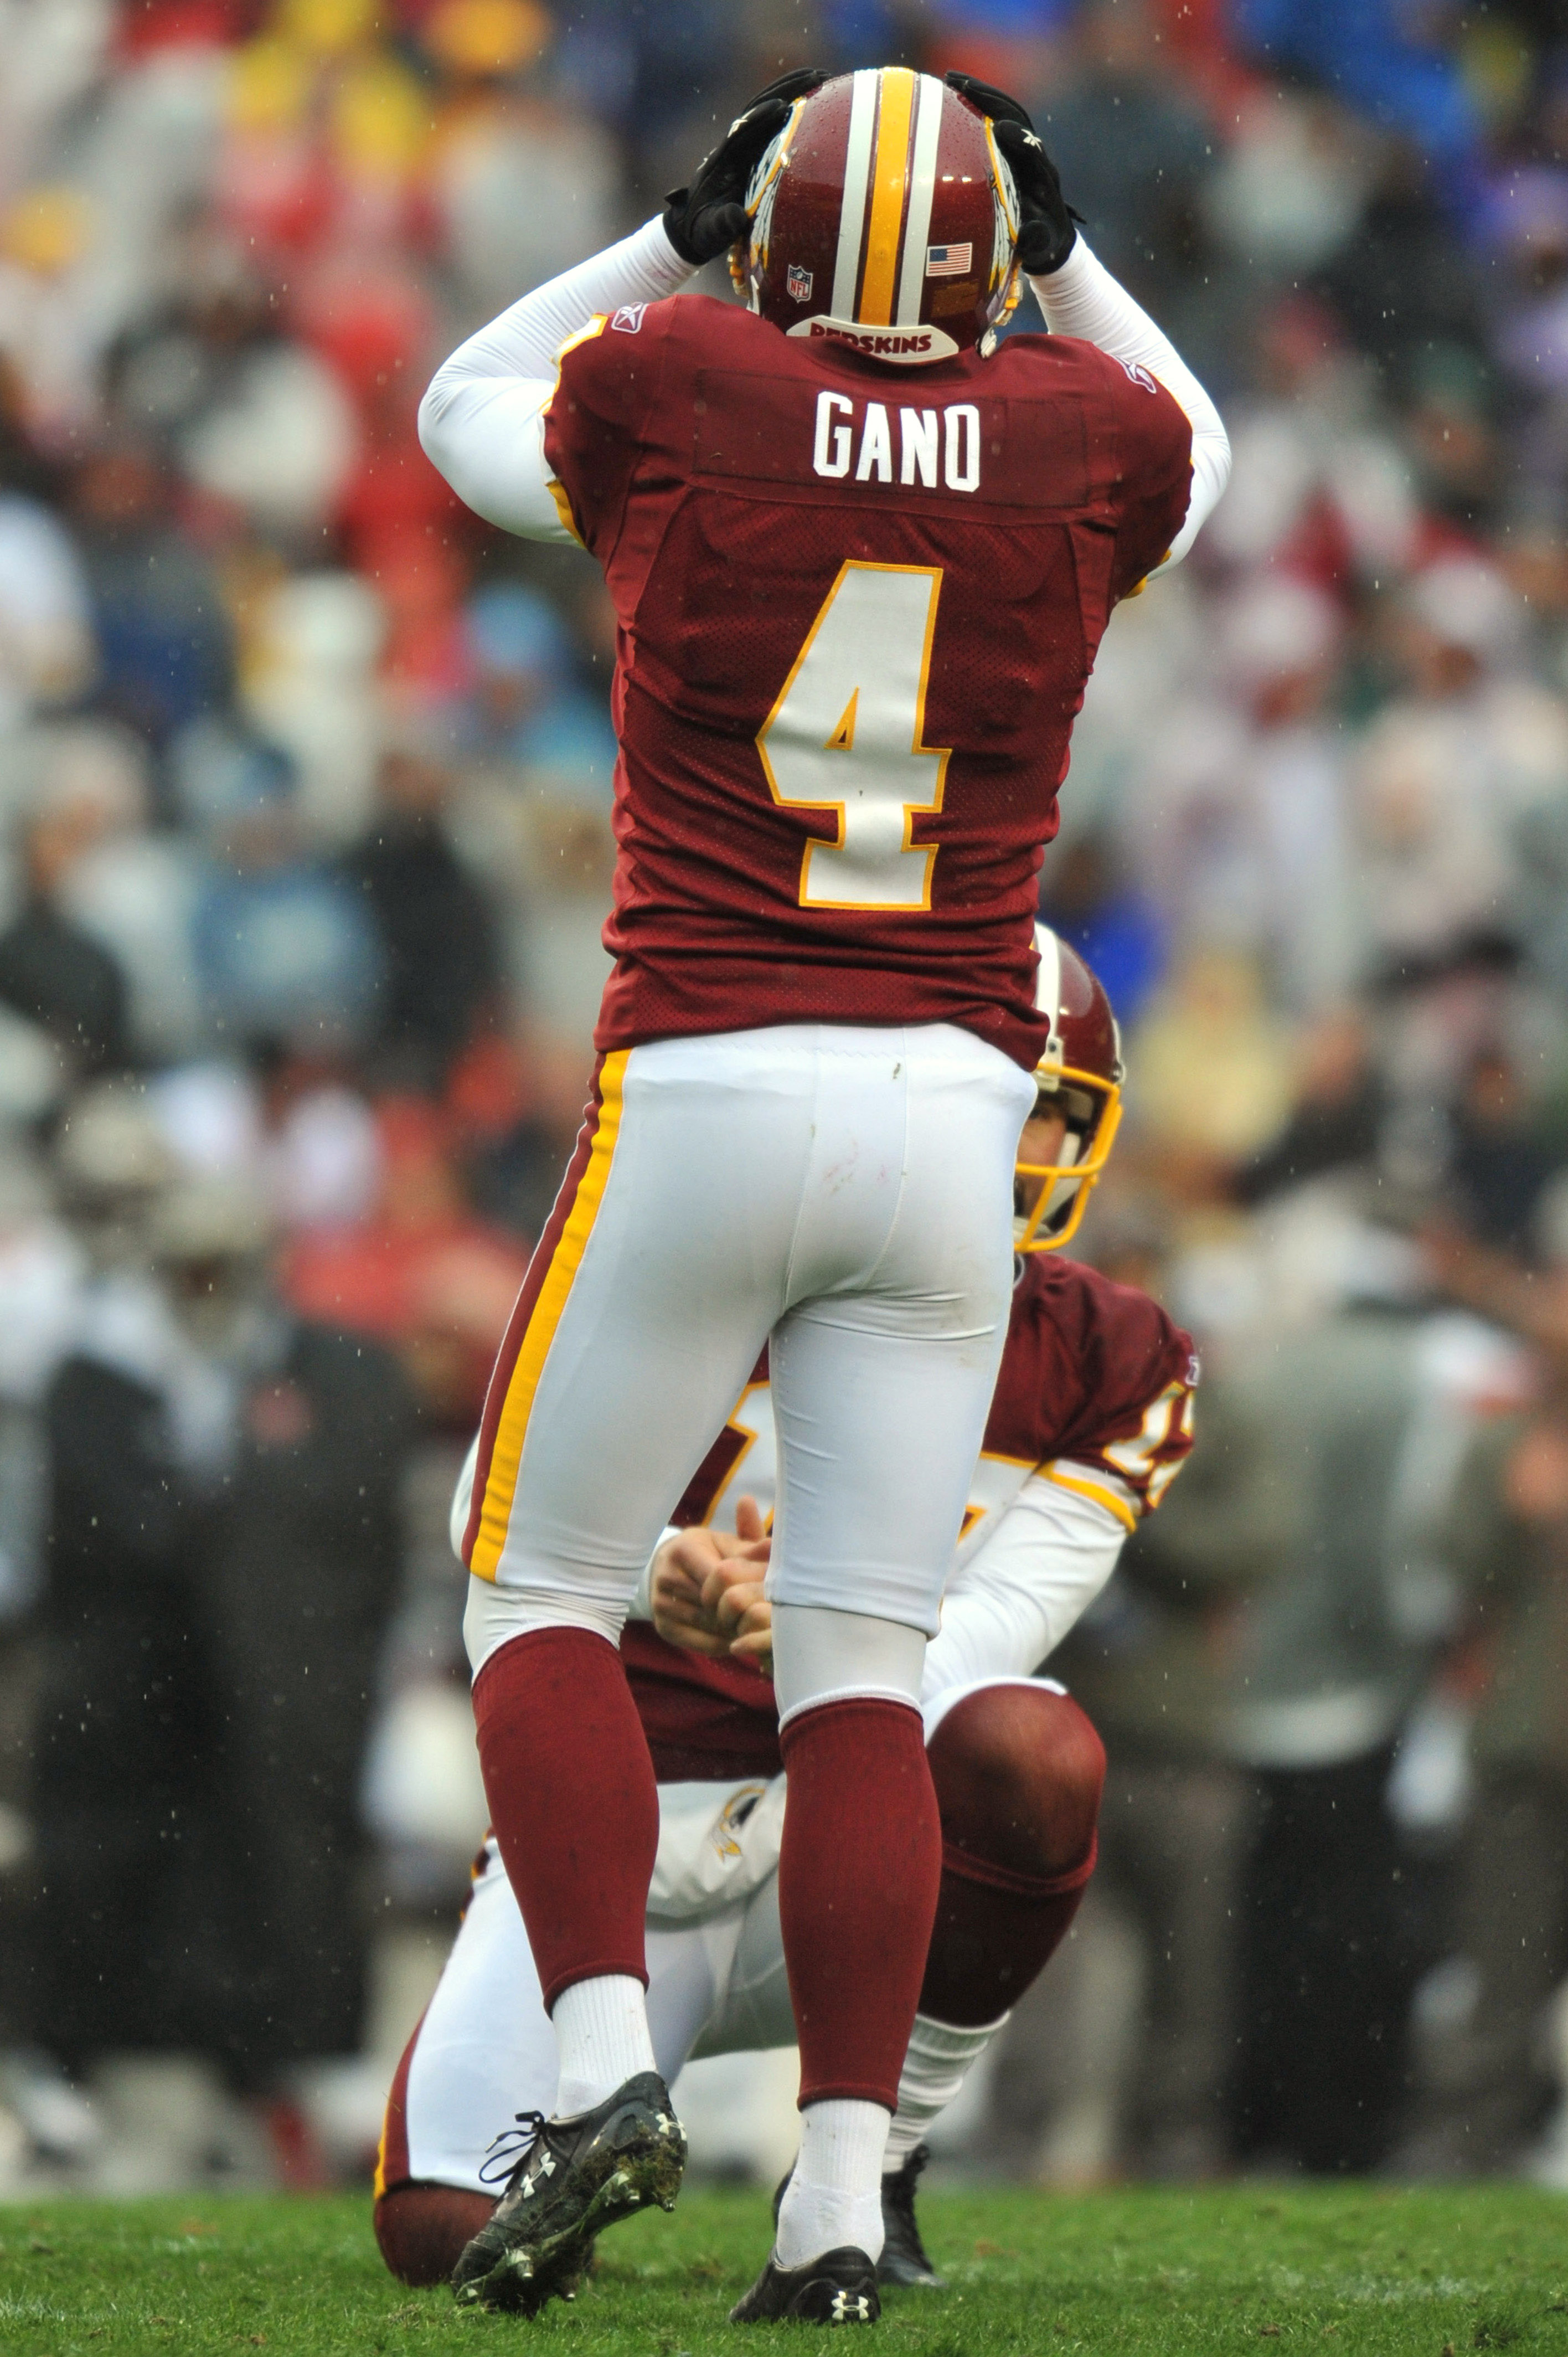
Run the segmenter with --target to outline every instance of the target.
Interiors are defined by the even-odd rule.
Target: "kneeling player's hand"
[[[721,1618],[720,1604],[731,1587],[744,1588],[757,1595],[771,1549],[756,1501],[745,1496],[737,1503],[736,1534],[699,1527],[684,1531],[664,1543],[655,1556],[649,1587],[656,1632],[669,1643],[714,1657],[727,1656],[736,1630],[732,1620]]]
[[[771,1605],[765,1593],[765,1565],[750,1559],[744,1553],[723,1563],[711,1573],[703,1589],[703,1608],[725,1640],[728,1655],[749,1663],[764,1675],[771,1674]],[[760,1533],[760,1521],[753,1501],[744,1498],[737,1508],[737,1531],[748,1534],[754,1526]]]
[[[1021,215],[1016,247],[1018,259],[1026,274],[1046,276],[1063,265],[1076,241],[1076,222],[1081,219],[1064,199],[1058,175],[1022,104],[997,89],[955,70],[946,76],[949,85],[992,122],[996,146],[1007,161],[1017,194]]]
[[[735,1633],[729,1650],[731,1657],[750,1661],[763,1676],[772,1675],[771,1604],[758,1585],[753,1591],[738,1586],[730,1590],[730,1601],[734,1616]]]
[[[696,265],[710,261],[749,234],[745,201],[752,174],[769,145],[787,124],[793,102],[817,89],[827,77],[817,69],[797,69],[779,78],[755,97],[717,147],[704,159],[689,187],[671,191],[666,199],[662,221],[670,242],[684,261]]]

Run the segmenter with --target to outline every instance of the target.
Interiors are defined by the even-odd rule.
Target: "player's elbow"
[[[1231,446],[1221,418],[1216,411],[1205,436],[1205,453],[1208,468],[1214,484],[1213,500],[1217,501],[1229,482],[1232,463]]]
[[[1217,413],[1211,412],[1208,418],[1194,429],[1191,447],[1191,476],[1187,514],[1166,556],[1148,577],[1158,580],[1174,568],[1187,554],[1227,487],[1232,465],[1230,440]]]
[[[506,529],[513,528],[505,514],[497,512],[488,475],[494,457],[483,438],[476,436],[473,425],[475,404],[464,394],[468,389],[438,374],[422,400],[417,419],[418,436],[426,457],[463,503],[487,521]]]
[[[428,393],[418,415],[419,438],[425,456],[461,502],[486,522],[504,530],[517,529],[509,517],[498,511],[487,476],[484,451],[476,452],[464,436],[461,418],[451,406],[434,405]]]
[[[431,462],[448,482],[453,481],[453,469],[456,461],[449,425],[453,388],[445,379],[445,371],[438,371],[422,397],[417,415],[417,432],[423,450]]]

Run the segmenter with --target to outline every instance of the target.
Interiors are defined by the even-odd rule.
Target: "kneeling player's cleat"
[[[552,2297],[574,2297],[599,2232],[650,2204],[671,2210],[682,2182],[687,2147],[664,2083],[655,2072],[631,2078],[596,2109],[564,2119],[519,2115],[528,2138],[493,2214],[464,2250],[451,2278],[457,2303],[535,2315]]]
[[[897,2288],[946,2288],[945,2279],[935,2272],[924,2245],[915,2212],[916,2185],[930,2158],[929,2149],[923,2144],[915,2147],[898,2169],[884,2174],[881,2182],[881,2199],[885,2240],[875,2270],[878,2285]],[[772,2205],[776,2227],[784,2197],[793,2173],[790,2169],[775,2190]]]
[[[945,2288],[945,2281],[935,2272],[920,2234],[915,2205],[917,2181],[930,2159],[929,2148],[921,2143],[908,2154],[900,2168],[883,2176],[881,2186],[885,2242],[876,2267],[878,2284],[903,2288]]]
[[[730,2322],[738,2323],[788,2320],[831,2326],[875,2323],[881,2312],[875,2269],[865,2251],[846,2244],[790,2270],[781,2267],[771,2255],[757,2280],[730,2312]]]

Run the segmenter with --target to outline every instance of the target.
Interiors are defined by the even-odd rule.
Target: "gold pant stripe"
[[[620,1124],[625,1071],[630,1050],[623,1050],[606,1056],[599,1075],[600,1108],[588,1161],[513,1366],[492,1449],[479,1528],[471,1553],[469,1569],[477,1576],[493,1580],[504,1547],[531,1413],[543,1367],[584,1254],[605,1192]]]

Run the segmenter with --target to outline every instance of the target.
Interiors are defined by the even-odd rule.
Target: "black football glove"
[[[1022,105],[1002,91],[955,70],[945,77],[949,85],[992,121],[997,150],[1004,156],[1012,173],[1021,210],[1016,249],[1021,267],[1030,275],[1050,274],[1066,261],[1077,239],[1074,224],[1082,219],[1064,199],[1058,176]]]
[[[827,77],[819,69],[800,68],[785,74],[758,93],[731,126],[725,137],[700,167],[690,187],[671,191],[664,202],[663,223],[671,242],[682,259],[694,265],[709,262],[748,234],[745,196],[758,160],[788,121],[792,102],[819,88]]]

